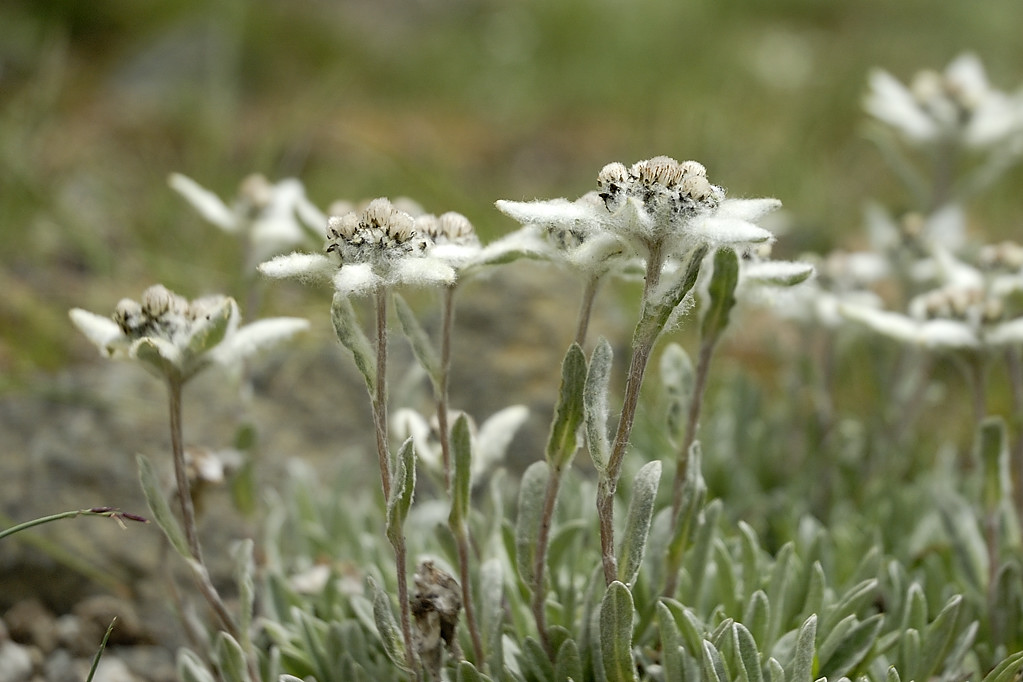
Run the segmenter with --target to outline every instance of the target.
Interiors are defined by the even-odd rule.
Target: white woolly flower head
[[[279,256],[258,266],[260,272],[272,278],[331,279],[336,292],[346,296],[368,294],[384,286],[405,284],[420,285],[453,284],[456,274],[450,265],[431,255],[432,240],[418,231],[414,217],[397,208],[386,197],[372,200],[364,209],[337,216],[331,216],[327,222],[327,237],[323,254],[294,253],[286,256]]]
[[[918,72],[907,87],[885,71],[877,70],[870,75],[870,90],[865,100],[865,107],[871,115],[894,129],[910,143],[927,144],[943,140],[951,140],[975,148],[989,148],[1023,131],[1023,95],[1009,95],[990,87],[983,65],[975,55],[967,53],[956,58],[941,72],[925,70]]]
[[[272,318],[241,327],[238,306],[232,298],[219,295],[200,298],[190,301],[159,284],[146,289],[139,301],[125,298],[118,303],[111,317],[105,317],[77,308],[70,310],[71,320],[107,358],[140,360],[149,370],[172,381],[183,382],[210,364],[234,364],[263,348],[288,338],[308,327],[307,320],[296,318]]]

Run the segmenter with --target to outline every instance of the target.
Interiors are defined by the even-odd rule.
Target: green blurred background
[[[24,387],[32,377],[96,355],[71,327],[65,313],[72,305],[102,311],[158,280],[190,297],[214,291],[238,293],[240,281],[237,243],[202,222],[166,185],[167,174],[181,171],[228,198],[247,173],[300,177],[321,208],[336,199],[408,195],[433,212],[460,210],[489,238],[514,227],[491,206],[496,198],[574,197],[592,188],[597,170],[613,159],[628,163],[659,154],[700,160],[734,196],[777,196],[788,208],[793,227],[779,245],[782,255],[857,243],[863,201],[875,197],[896,211],[913,208],[865,135],[861,103],[869,68],[881,65],[905,82],[920,68],[941,68],[964,49],[978,52],[995,87],[1014,90],[1023,80],[1023,4],[1017,0],[857,0],[747,0],[695,2],[660,0],[418,0],[320,0],[3,0],[0,11],[0,391]],[[970,210],[975,227],[997,237],[1018,233],[1023,215],[1017,196],[1023,177],[1018,169]],[[295,304],[276,300],[269,313]]]

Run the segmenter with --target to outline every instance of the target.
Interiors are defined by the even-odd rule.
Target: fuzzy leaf
[[[743,614],[743,621],[748,627],[755,638],[764,643],[765,647],[774,642],[767,642],[771,619],[771,607],[766,593],[758,588],[750,597]]]
[[[391,498],[387,504],[387,519],[386,534],[392,544],[397,543],[404,531],[404,523],[412,503],[415,486],[415,450],[411,436],[404,443],[399,451],[391,486]]]
[[[623,681],[636,680],[636,669],[631,650],[634,610],[633,598],[627,586],[618,581],[613,581],[608,587],[602,601],[600,613],[600,647],[606,675],[609,680]]]
[[[184,682],[216,682],[214,677],[196,655],[186,649],[181,649],[178,654],[177,661],[177,672],[178,678]]]
[[[734,293],[738,280],[739,268],[738,257],[733,249],[722,247],[717,250],[714,255],[714,268],[709,287],[709,302],[703,314],[701,329],[701,337],[713,343],[721,334],[728,325],[730,313],[736,302]]]
[[[759,651],[756,643],[750,631],[740,623],[734,623],[733,628],[734,646],[738,653],[739,660],[744,669],[745,677],[748,682],[763,682]]]
[[[820,649],[820,669],[819,674],[830,679],[846,675],[858,665],[873,647],[884,621],[883,615],[878,614],[860,622],[856,622],[850,627],[841,629],[837,627],[828,635]],[[842,629],[844,634],[836,637]],[[849,619],[856,619],[853,615]]]
[[[1005,421],[999,417],[989,417],[979,424],[976,449],[981,463],[983,475],[983,486],[982,499],[986,510],[995,510],[1008,493],[1007,486],[1011,479],[1009,475],[1008,451]]]
[[[1020,671],[1023,667],[1023,652],[1018,652],[1008,657],[1001,662],[984,678],[982,682],[1013,682]]]
[[[667,284],[666,290],[661,294],[656,296],[654,300],[645,301],[641,318],[634,332],[634,346],[637,340],[653,338],[663,330],[674,310],[679,306],[695,285],[699,275],[703,260],[709,249],[706,245],[700,245],[690,253],[689,260],[685,270],[673,281]]]
[[[834,625],[848,616],[857,614],[863,607],[875,599],[879,588],[879,581],[875,579],[869,579],[861,582],[851,588],[833,608],[829,609],[821,624],[824,631],[829,632]]]
[[[226,632],[220,632],[217,637],[216,646],[216,657],[217,667],[224,682],[250,682],[244,652],[238,642]]]
[[[456,682],[491,682],[491,678],[479,672],[473,664],[468,661],[463,660],[459,662],[456,675]]]
[[[251,642],[250,638],[255,596],[255,569],[253,557],[253,540],[248,538],[241,541],[234,550],[235,567],[235,575],[238,588],[238,615],[239,619],[238,628],[242,640],[241,645],[244,651],[251,651]]]
[[[662,600],[656,603],[658,630],[659,628],[662,653],[662,665],[664,669],[666,682],[682,682],[684,678],[684,665],[682,660],[683,642],[679,629],[670,610]]]
[[[504,577],[501,559],[492,558],[485,561],[480,567],[480,584],[478,601],[480,605],[479,612],[480,629],[483,641],[484,650],[488,660],[492,665],[496,657],[500,657],[501,634],[504,617],[503,600],[503,589]]]
[[[390,660],[402,670],[405,666],[405,657],[404,644],[400,630],[394,618],[390,600],[388,596],[375,580],[371,576],[367,576],[366,583],[372,595],[374,620],[379,637],[385,652]]]
[[[472,441],[468,418],[463,412],[456,420],[451,432],[451,448],[453,456],[452,503],[449,519],[453,526],[461,526],[468,518],[471,495],[471,487]]]
[[[560,470],[569,464],[579,446],[579,430],[584,418],[583,399],[587,370],[585,357],[578,344],[573,344],[569,349],[562,364],[562,375],[559,398],[546,449],[547,461],[554,467]]]
[[[568,638],[558,648],[555,660],[554,669],[554,679],[559,681],[562,680],[574,680],[577,682],[582,682],[583,678],[582,662],[578,646],[574,639]]]
[[[540,643],[532,637],[526,637],[523,643],[523,661],[526,667],[532,674],[532,676],[541,681],[546,681],[555,682],[554,673],[554,667]]]
[[[357,368],[364,378],[368,390],[371,394],[375,390],[376,382],[376,362],[375,353],[369,341],[358,322],[358,319],[348,297],[335,293],[331,308],[331,319],[339,342],[352,353]]]
[[[927,627],[923,632],[923,648],[920,660],[923,666],[914,679],[930,679],[937,671],[945,659],[953,643],[958,618],[963,602],[962,596],[956,595],[949,600],[939,614]]]
[[[815,679],[815,643],[817,631],[817,614],[812,614],[799,628],[791,662],[786,674],[788,682],[810,682]]]
[[[177,552],[186,559],[192,556],[184,533],[178,521],[171,511],[159,480],[159,476],[149,459],[138,454],[137,459],[141,484],[151,513],[154,520],[163,532]]]
[[[768,677],[768,682],[786,682],[785,672],[783,666],[773,657],[768,659],[767,663]]]
[[[527,585],[533,586],[536,580],[534,571],[535,555],[549,475],[548,465],[544,462],[535,462],[524,472],[520,485],[517,519],[515,529],[516,566],[520,577]]]
[[[436,391],[439,387],[442,369],[439,357],[430,339],[407,302],[396,292],[393,296],[397,315],[403,332],[408,340],[415,356],[430,378]]]
[[[613,356],[613,350],[606,338],[601,337],[592,353],[584,390],[584,408],[587,437],[591,458],[597,471],[603,471],[610,453],[610,445],[607,431],[609,382]]]
[[[690,358],[682,346],[676,343],[668,343],[662,352],[660,362],[660,378],[666,394],[667,409],[666,418],[669,435],[677,442],[681,442],[685,429],[686,419],[695,379],[694,369]]]
[[[716,647],[709,641],[703,640],[701,650],[701,668],[703,672],[703,678],[709,682],[729,682],[731,678],[725,665],[722,656]]]
[[[618,558],[618,579],[627,585],[632,585],[638,575],[641,567],[655,506],[655,502],[661,474],[661,461],[653,461],[644,465],[636,474]]]

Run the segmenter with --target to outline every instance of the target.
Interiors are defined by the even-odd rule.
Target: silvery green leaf
[[[743,621],[757,640],[763,642],[765,647],[774,643],[767,640],[769,634],[771,618],[771,609],[767,594],[759,588],[750,597],[743,614]]]
[[[696,659],[700,656],[702,636],[705,627],[691,609],[672,599],[662,599],[672,615],[679,630],[686,651]]]
[[[387,504],[387,520],[386,535],[395,544],[401,537],[404,531],[404,523],[412,503],[415,486],[415,450],[411,436],[404,442],[399,451],[396,461],[391,484],[391,497]]]
[[[664,279],[656,291],[652,293],[648,300],[644,301],[642,315],[633,335],[634,341],[654,337],[662,331],[672,314],[694,287],[698,279],[701,267],[708,250],[707,245],[700,245],[691,251],[685,266]]]
[[[928,610],[925,596],[921,585],[917,582],[913,582],[907,590],[905,610],[902,622],[902,629],[906,629],[913,628],[919,631],[923,631],[927,624],[927,620]]]
[[[701,466],[702,455],[699,441],[694,441],[690,451],[686,478],[682,490],[682,500],[679,510],[679,515],[675,525],[675,532],[669,543],[668,558],[668,566],[678,570],[689,541],[692,530],[697,521],[707,493],[707,487],[702,475]],[[692,652],[695,657],[698,652]]]
[[[504,596],[504,573],[501,560],[497,558],[492,558],[483,562],[480,569],[478,601],[480,605],[479,611],[480,631],[482,636],[484,651],[489,662],[499,661],[503,658],[500,650],[504,616],[503,600]]]
[[[721,499],[715,499],[706,506],[700,516],[699,523],[693,544],[686,556],[685,561],[688,567],[692,581],[692,592],[694,596],[703,597],[703,582],[709,564],[715,538],[718,532],[717,523],[722,511],[723,505]]]
[[[793,584],[798,575],[798,570],[794,565],[794,545],[790,540],[778,551],[768,584],[767,593],[771,606],[771,619],[765,641],[774,641],[782,631],[782,627],[786,614],[786,607],[793,590]]]
[[[559,394],[559,398],[551,428],[546,451],[547,462],[560,471],[571,463],[572,458],[579,447],[580,428],[583,422],[583,397],[587,371],[585,356],[578,344],[571,344],[562,364],[562,376]]]
[[[233,212],[216,194],[204,188],[192,179],[179,173],[172,173],[168,179],[168,184],[184,198],[204,219],[228,233],[237,233],[239,229],[239,224]]]
[[[662,654],[662,663],[666,682],[684,682],[684,670],[682,658],[683,642],[679,629],[670,610],[663,601],[658,601],[656,604],[658,631],[659,629]]]
[[[375,390],[376,382],[376,360],[375,353],[369,341],[358,322],[355,312],[348,298],[339,294],[334,294],[331,310],[331,318],[339,342],[352,353],[357,368],[363,376],[368,389],[371,393]]]
[[[190,374],[185,367],[185,359],[180,349],[169,341],[156,337],[143,337],[133,342],[130,347],[129,356],[137,359],[146,365],[158,375],[179,382],[189,378]]]
[[[681,345],[673,342],[667,344],[662,352],[660,360],[660,377],[667,396],[667,424],[669,433],[678,443],[683,438],[689,404],[691,399],[695,376],[692,362],[688,354]]]
[[[644,465],[637,473],[634,479],[633,487],[618,557],[618,579],[627,585],[633,585],[641,567],[655,506],[655,502],[661,474],[661,462],[655,460]]]
[[[473,664],[468,661],[462,660],[458,664],[456,675],[456,682],[491,682],[491,678],[481,673]]]
[[[738,283],[739,266],[737,253],[729,248],[719,248],[714,255],[713,271],[708,289],[709,299],[703,312],[701,328],[701,338],[712,343],[723,333],[728,324],[730,313],[736,302],[735,289]]]
[[[701,646],[701,669],[703,673],[703,678],[708,682],[729,682],[731,678],[720,653],[711,641],[703,640]]]
[[[604,471],[610,452],[610,445],[607,431],[609,382],[613,356],[613,350],[606,338],[600,337],[592,353],[584,390],[584,403],[587,440],[592,461],[598,471]]]
[[[985,677],[982,682],[1013,682],[1023,667],[1023,652],[1018,652],[1011,655],[1002,661],[989,673]]]
[[[886,675],[886,682],[901,682],[901,678],[898,672],[894,666],[889,666]]]
[[[177,552],[184,558],[191,558],[191,553],[184,533],[175,516],[171,511],[160,482],[158,473],[149,460],[142,455],[137,455],[137,461],[141,484],[149,508],[154,520],[163,532]]]
[[[802,612],[804,616],[823,612],[825,593],[827,583],[823,567],[819,561],[815,561],[810,567],[807,583],[806,597],[804,603]]]
[[[558,647],[554,665],[554,680],[573,680],[577,682],[582,682],[583,676],[582,661],[580,655],[578,646],[574,639],[568,638]]]
[[[784,668],[774,657],[768,659],[767,663],[768,677],[768,682],[786,682],[786,678]]]
[[[957,629],[957,624],[963,601],[963,596],[957,595],[950,598],[938,615],[927,627],[923,632],[923,648],[920,660],[922,666],[915,679],[930,679],[940,668],[952,646]]]
[[[461,526],[468,518],[471,493],[472,463],[472,441],[468,419],[465,414],[461,414],[455,421],[451,434],[451,448],[453,457],[452,496],[451,512],[449,518],[453,526]]]
[[[245,655],[239,643],[228,633],[222,631],[218,633],[216,644],[216,657],[217,667],[224,682],[250,682]]]
[[[818,618],[816,614],[812,614],[799,628],[791,662],[786,673],[786,678],[791,682],[809,682],[815,678],[815,644],[817,633],[817,626]]]
[[[215,678],[197,656],[187,649],[182,648],[178,650],[177,663],[177,672],[178,678],[184,682],[216,682]]]
[[[819,651],[820,667],[819,674],[830,679],[846,675],[858,665],[873,647],[885,619],[881,613],[858,622],[853,615],[838,624],[828,635],[822,644]]]
[[[251,651],[250,630],[255,599],[255,567],[253,557],[253,539],[246,538],[239,542],[233,550],[235,563],[235,577],[238,590],[238,622],[242,648],[246,651]]]
[[[532,675],[532,677],[542,682],[556,682],[554,675],[554,667],[541,644],[534,637],[527,636],[523,641],[523,661],[527,669]]]
[[[880,582],[876,579],[868,579],[857,584],[844,594],[839,602],[829,609],[822,620],[822,628],[826,633],[839,621],[850,615],[855,615],[867,604],[875,601]]]
[[[737,595],[738,591],[735,563],[728,551],[724,538],[718,537],[714,539],[713,547],[716,585],[719,604],[727,613],[734,613],[739,607]]]
[[[600,613],[600,646],[605,672],[609,680],[624,681],[636,680],[636,668],[631,651],[634,610],[633,598],[627,586],[618,581],[614,581],[608,586],[602,601]]]
[[[753,637],[749,630],[739,623],[733,623],[734,646],[738,654],[738,658],[743,668],[740,674],[745,673],[744,677],[749,682],[763,682],[759,650]]]
[[[548,466],[546,462],[534,462],[524,473],[520,484],[517,519],[515,529],[515,543],[516,565],[520,578],[530,587],[535,584],[536,577],[534,572],[536,548],[549,476]]]
[[[366,583],[372,595],[373,611],[376,628],[385,652],[390,660],[397,666],[404,668],[405,664],[405,655],[404,644],[400,630],[394,618],[390,599],[381,587],[371,576],[367,576]]]
[[[908,679],[914,680],[919,679],[929,679],[927,678],[918,678],[919,671],[924,662],[921,657],[922,646],[920,632],[914,628],[910,628],[901,633],[899,645],[898,658]]]

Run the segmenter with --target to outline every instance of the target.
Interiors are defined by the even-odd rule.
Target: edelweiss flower
[[[865,101],[865,107],[869,113],[901,134],[911,143],[924,144],[942,140],[953,140],[974,148],[988,148],[1023,131],[1023,95],[1017,94],[1011,96],[990,87],[982,63],[974,54],[964,54],[952,61],[942,73],[928,70],[917,73],[908,89],[884,70],[875,70],[870,76],[870,90]]]
[[[308,321],[298,318],[270,318],[240,327],[240,315],[235,300],[224,296],[210,296],[189,301],[160,285],[155,285],[144,292],[140,303],[127,298],[119,302],[111,319],[77,308],[70,310],[71,320],[100,350],[104,356],[116,359],[135,359],[157,374],[172,381],[183,382],[210,364],[234,364],[261,349],[286,339],[308,327]]]
[[[662,156],[635,163],[630,169],[618,162],[604,166],[597,178],[597,190],[572,203],[564,199],[528,202],[498,201],[497,208],[525,225],[540,227],[564,251],[570,254],[568,260],[586,269],[598,269],[611,257],[624,254],[647,256],[656,248],[666,255],[683,255],[702,242],[712,246],[768,242],[773,235],[750,222],[781,206],[776,199],[727,200],[723,189],[708,182],[705,167],[694,161],[679,162]]]
[[[362,212],[330,217],[327,224],[327,238],[323,254],[296,253],[277,257],[259,266],[259,271],[272,278],[295,277],[301,279],[329,278],[337,292],[346,296],[367,294],[383,286],[403,284],[451,284],[455,278],[455,271],[451,266],[428,253],[432,243],[429,237],[419,234],[412,216],[395,208],[386,198],[373,200]]]
[[[169,179],[170,186],[185,198],[206,220],[228,233],[243,235],[249,240],[253,251],[251,258],[255,264],[275,254],[306,243],[313,239],[322,239],[325,216],[306,197],[303,185],[297,179],[284,179],[275,184],[258,174],[250,175],[242,181],[237,195],[230,207],[216,195],[184,175],[172,174]]]

